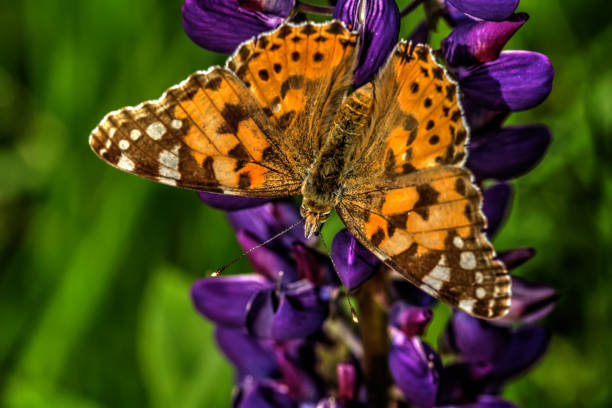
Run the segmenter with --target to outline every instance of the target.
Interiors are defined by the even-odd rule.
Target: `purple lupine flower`
[[[518,13],[503,21],[478,21],[468,20],[456,27],[447,38],[443,40],[441,45],[444,57],[448,64],[452,66],[477,64],[491,61],[497,58],[502,49],[515,32],[527,21],[529,17],[527,13]]]
[[[186,33],[194,42],[202,47],[216,52],[227,53],[232,53],[239,44],[263,32],[272,30],[277,27],[288,17],[294,6],[294,0],[186,0],[182,7],[183,25]]]
[[[364,2],[364,0],[338,0],[332,17],[345,22],[349,28],[353,28],[359,30],[361,34],[361,48],[358,65],[355,71],[355,86],[360,86],[372,80],[377,71],[384,63],[397,41],[400,27],[400,16],[398,6],[394,0],[373,0]],[[363,3],[365,7],[365,23],[360,27],[359,19],[360,7]]]
[[[333,287],[324,283],[331,280],[319,278],[322,272],[327,274],[330,269],[313,263],[303,262],[300,266],[291,260],[291,253],[298,253],[302,259],[308,257],[309,248],[301,245],[307,241],[301,233],[290,231],[270,247],[262,247],[250,254],[250,258],[256,270],[261,275],[243,275],[205,278],[198,281],[192,286],[192,297],[197,310],[208,318],[225,327],[243,328],[256,338],[286,340],[303,337],[318,330],[327,317]],[[258,207],[229,212],[228,216],[232,224],[237,231],[238,239],[245,249],[249,249],[290,225],[294,224],[298,217],[297,209],[291,204],[282,201],[267,203]],[[317,278],[317,282],[310,281],[306,277]],[[234,206],[233,201],[227,205]]]
[[[390,405],[401,406],[407,401],[418,406],[514,407],[512,403],[499,397],[505,383],[531,367],[544,354],[551,335],[535,323],[552,311],[557,295],[553,289],[513,278],[514,291],[510,310],[506,317],[491,323],[454,311],[437,350],[422,340],[432,318],[435,300],[383,265],[346,230],[339,232],[332,242],[330,254],[338,270],[338,281],[329,258],[315,248],[318,241],[304,239],[302,224],[248,254],[256,274],[200,279],[191,290],[196,309],[215,323],[218,345],[236,369],[237,391],[234,407],[366,407],[377,389],[367,386],[374,375],[389,381],[378,391],[391,398]],[[529,171],[542,157],[551,139],[547,128],[537,125],[501,127],[510,112],[529,108],[541,102],[549,94],[554,73],[546,56],[524,51],[501,51],[508,40],[529,18],[525,13],[513,14],[519,0],[448,0],[445,17],[455,28],[436,55],[446,58],[447,66],[459,82],[466,119],[472,130],[466,165],[474,174],[476,183],[494,179],[492,186],[483,190],[483,209],[489,221],[487,234],[492,237],[500,228],[511,206],[512,187],[508,181]],[[184,5],[185,30],[199,44],[210,49],[212,41],[231,52],[229,44],[242,42],[236,38],[252,28],[254,35],[280,25],[293,7],[293,2],[241,2],[237,4],[188,1]],[[300,221],[298,210],[291,201],[231,197],[201,192],[202,201],[225,211],[242,247],[247,251]],[[391,0],[368,1],[364,27],[358,27],[358,0],[340,0],[333,14],[353,28],[363,30],[362,49],[356,75],[357,85],[369,81],[384,62],[397,37],[397,5]],[[364,320],[375,318],[379,331],[362,331],[362,342],[338,291],[339,281],[360,300],[366,294],[375,300],[372,309],[359,308]],[[500,252],[497,257],[511,270],[535,255],[529,247]],[[230,34],[221,26],[202,25],[214,14],[227,13],[227,22],[250,21]],[[412,30],[415,41],[426,42],[433,22],[430,17]],[[376,366],[385,372],[370,372],[372,361],[366,361],[373,341],[383,342]],[[440,352],[452,353],[453,359],[442,364]],[[396,386],[402,396],[388,392],[384,387]]]

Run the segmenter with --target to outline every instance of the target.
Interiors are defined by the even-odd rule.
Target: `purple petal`
[[[216,323],[230,327],[243,327],[245,323],[247,304],[258,291],[262,290],[271,285],[264,278],[254,275],[243,275],[241,276],[221,277],[200,279],[194,283],[191,289],[191,294],[192,300],[197,310],[209,319]]]
[[[456,69],[458,75],[461,89],[467,98],[472,99],[474,103],[492,110],[503,110],[518,111],[529,109],[541,103],[551,92],[554,73],[551,63],[545,55],[528,51],[505,51],[500,53],[499,58],[495,60],[469,68]]]
[[[299,279],[306,279],[316,285],[320,285],[333,282],[337,286],[337,280],[332,279],[335,275],[329,265],[329,257],[326,255],[321,253],[298,242],[293,245],[292,253],[294,257],[298,272]]]
[[[255,271],[273,281],[277,281],[282,271],[282,281],[285,283],[291,282],[297,279],[298,275],[294,264],[277,252],[265,246],[261,246],[251,252],[248,256],[251,263]],[[255,239],[246,231],[239,230],[237,233],[237,239],[241,246],[246,251],[259,245],[262,241]]]
[[[237,370],[240,375],[249,375],[255,378],[266,378],[278,374],[278,367],[272,350],[267,350],[257,341],[253,338],[249,336],[241,330],[230,329],[218,326],[215,331],[215,337],[220,349],[226,356],[231,363],[236,366]]]
[[[471,169],[475,176],[480,179],[494,178],[500,180],[505,180],[517,177],[529,171],[542,159],[551,141],[551,136],[547,127],[539,125],[528,125],[526,126],[511,126],[487,132],[470,143],[468,160],[466,166]]]
[[[261,243],[270,238],[274,235],[281,232],[301,219],[297,208],[293,203],[286,201],[273,201],[260,206],[226,213],[228,218],[235,230],[246,230],[256,239]],[[292,246],[294,242],[302,242],[306,244],[312,244],[317,240],[308,240],[304,238],[303,222],[284,234],[274,241],[267,245],[271,248],[276,248],[285,251]]]
[[[483,135],[486,135],[481,131],[499,128],[508,116],[510,112],[506,110],[504,111],[497,111],[488,109],[468,98],[463,95],[461,99],[461,104],[463,108],[465,117],[471,131],[470,140],[472,143]]]
[[[493,362],[498,357],[499,353],[506,349],[510,341],[509,333],[507,329],[488,324],[486,321],[478,319],[461,312],[454,312],[448,329],[450,332],[451,341],[454,347],[466,361],[479,362]]]
[[[359,243],[348,230],[344,229],[337,233],[333,240],[332,244],[331,255],[343,284],[350,290],[355,289],[368,279],[376,270],[381,262],[377,257]]]
[[[486,362],[462,362],[445,365],[440,373],[440,384],[437,399],[437,406],[458,405],[464,406],[464,403],[474,401],[482,391],[485,385],[485,381],[491,373],[493,368],[491,364]]]
[[[486,21],[472,21],[458,26],[452,31],[450,35],[443,40],[441,45],[444,56],[447,62],[452,66],[463,65],[471,65],[491,61],[497,58],[502,49],[515,32],[528,20],[529,16],[525,13],[519,13],[512,16],[508,19],[500,22]]]
[[[542,357],[546,351],[550,342],[550,333],[546,328],[537,326],[533,327],[523,327],[511,332],[510,341],[503,350],[501,350],[493,364],[494,369],[492,374],[500,381],[506,381],[517,376],[526,371]]]
[[[342,363],[337,365],[338,391],[338,399],[343,402],[351,401],[355,399],[355,394],[357,387],[357,376],[355,366],[351,364],[346,363]]]
[[[268,382],[264,383],[257,383],[255,386],[249,387],[239,394],[238,400],[234,403],[236,408],[297,408],[298,404],[286,393],[288,391],[284,385]]]
[[[286,340],[302,338],[314,332],[320,328],[327,317],[329,312],[329,294],[325,288],[317,287],[306,281],[299,281],[289,285],[277,295],[273,290],[259,292],[248,307],[246,325],[250,333],[258,338],[271,338],[277,340]]]
[[[446,0],[456,8],[462,12],[476,18],[486,20],[500,21],[510,17],[518,5],[519,0]]]
[[[462,12],[456,8],[451,4],[450,4],[448,0],[445,0],[445,9],[444,15],[445,19],[451,27],[454,27],[467,22],[473,21],[473,18]]]
[[[404,333],[405,337],[423,336],[430,321],[433,316],[432,311],[428,308],[413,306],[400,301],[393,304],[390,314],[390,324]]]
[[[483,193],[483,211],[488,221],[487,228],[485,229],[487,236],[492,237],[499,230],[509,211],[512,195],[512,187],[504,181],[486,189]]]
[[[385,62],[389,54],[397,42],[400,24],[400,16],[398,6],[394,0],[371,0],[366,3],[365,27],[363,27],[361,38],[359,63],[355,71],[355,86],[360,86],[370,81],[378,70]],[[360,0],[338,0],[332,17],[345,22],[349,28],[359,29],[358,15]]]
[[[278,345],[275,349],[275,353],[281,374],[282,383],[287,387],[288,395],[299,400],[315,400],[320,397],[317,385],[312,377],[305,371],[303,366],[299,360],[295,360],[290,350],[284,345]]]
[[[287,340],[305,337],[319,329],[327,318],[329,313],[329,303],[330,295],[325,288],[317,287],[306,281],[298,281],[288,287],[287,291],[281,294],[280,303],[272,325],[272,338],[279,340]]]
[[[512,270],[521,265],[528,260],[535,256],[535,249],[531,248],[519,248],[498,253],[497,258],[502,262],[503,262],[508,270]]]
[[[416,337],[406,338],[400,331],[393,336],[393,343],[388,357],[389,369],[396,384],[406,398],[414,404],[419,406],[430,407],[434,406],[439,382],[439,371],[441,364],[439,357],[428,345],[422,342]]]
[[[259,206],[271,200],[267,198],[243,197],[224,194],[210,193],[208,192],[200,191],[198,194],[201,201],[210,206],[217,209],[228,211],[237,210]]]
[[[273,29],[279,25],[286,19],[293,8],[294,4],[293,0],[251,1],[241,3],[235,0],[186,0],[182,8],[183,26],[186,33],[194,42],[202,47],[216,52],[227,53],[233,52],[239,44],[263,32]]]
[[[494,324],[502,324],[511,325],[520,322],[526,324],[533,323],[548,315],[553,309],[558,298],[557,292],[548,286],[532,283],[517,277],[512,277],[512,299],[509,312],[502,318],[494,321]]]
[[[517,329],[511,329],[496,326],[486,321],[477,319],[461,312],[454,312],[449,327],[451,339],[455,347],[465,360],[475,362],[482,361],[491,363],[493,367],[492,375],[501,383],[517,375],[526,370],[540,358],[546,350],[550,340],[550,333],[543,327],[524,327]]]
[[[247,307],[246,324],[249,334],[259,339],[272,339],[272,327],[279,301],[277,296],[274,290],[270,289],[258,292]]]

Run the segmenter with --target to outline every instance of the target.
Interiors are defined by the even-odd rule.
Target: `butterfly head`
[[[329,216],[331,211],[331,207],[326,207],[326,208],[308,205],[314,203],[310,203],[305,199],[301,206],[300,211],[302,216],[305,220],[305,237],[309,238],[313,235],[318,235],[322,224],[327,220]]]

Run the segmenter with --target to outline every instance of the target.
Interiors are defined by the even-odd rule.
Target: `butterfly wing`
[[[230,71],[224,68],[215,67],[206,72],[197,72],[178,85],[169,89],[160,99],[109,113],[90,135],[90,145],[96,154],[110,164],[122,170],[163,183],[191,189],[248,196],[286,196],[299,192],[300,181],[293,171],[289,161],[278,147],[280,136],[261,108],[242,82]]]
[[[373,84],[358,91],[362,95],[370,95],[372,118],[370,127],[357,149],[341,203],[337,209],[345,224],[361,243],[375,253],[387,264],[429,294],[472,315],[487,318],[499,317],[507,312],[510,302],[510,280],[502,263],[493,259],[495,255],[493,248],[482,231],[487,222],[481,210],[482,194],[472,182],[470,172],[461,166],[465,158],[465,143],[468,135],[457,98],[457,87],[434,60],[428,47],[417,45],[411,55],[409,45],[404,42],[399,44]]]
[[[249,90],[283,137],[280,141],[281,150],[286,152],[298,173],[302,174],[310,165],[323,145],[332,125],[335,116],[353,80],[353,72],[357,58],[358,34],[348,31],[341,21],[334,21],[321,24],[308,22],[300,25],[284,24],[274,31],[258,37],[256,41],[248,42],[239,47],[227,65],[247,86]]]

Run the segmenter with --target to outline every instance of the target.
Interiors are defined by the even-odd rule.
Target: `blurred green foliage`
[[[0,7],[0,304],[0,405],[10,407],[229,406],[233,376],[231,368],[215,348],[211,325],[194,312],[189,297],[190,283],[241,252],[223,215],[199,203],[194,193],[169,188],[118,172],[95,157],[87,145],[88,133],[108,111],[156,97],[195,70],[222,63],[226,57],[199,49],[181,30],[180,1],[114,0],[77,2],[65,0],[1,2]],[[612,405],[608,382],[612,375],[612,363],[608,349],[612,339],[609,252],[612,247],[612,28],[609,3],[603,0],[550,2],[523,0],[518,10],[530,12],[531,18],[506,48],[538,50],[550,56],[556,71],[555,87],[549,99],[537,109],[511,116],[510,123],[542,123],[551,127],[554,139],[546,159],[532,172],[513,183],[516,188],[512,212],[496,243],[501,249],[533,245],[539,253],[516,274],[556,287],[562,296],[555,311],[545,322],[555,334],[549,353],[531,374],[507,388],[507,396],[523,406],[603,407]],[[414,18],[406,21],[401,34],[409,34]],[[248,271],[248,265],[243,261],[233,271]]]

